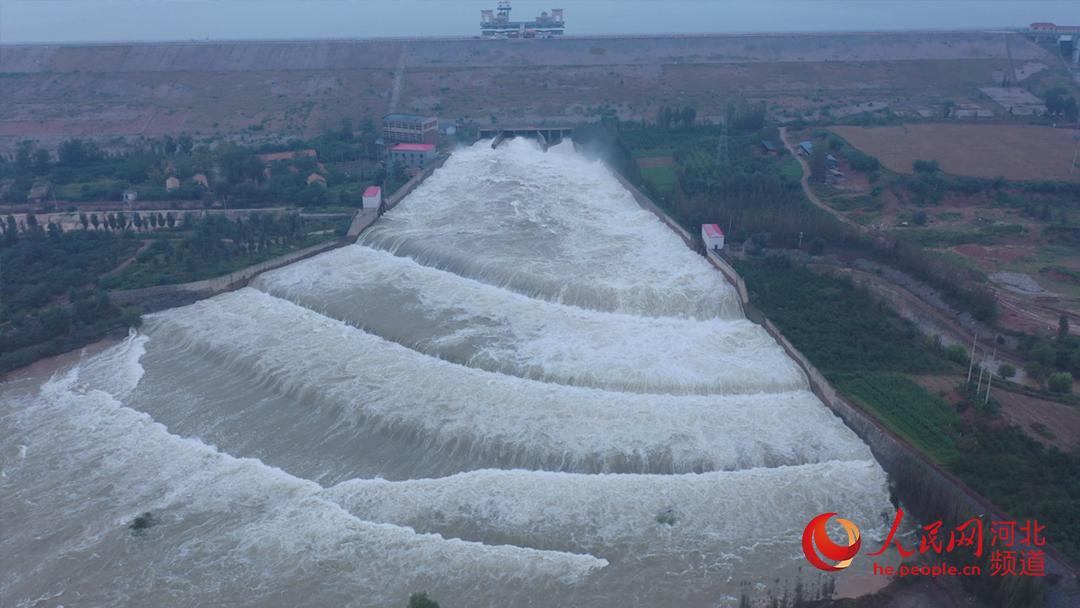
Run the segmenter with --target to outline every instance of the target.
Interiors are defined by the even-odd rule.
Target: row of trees
[[[122,212],[105,213],[100,216],[96,213],[79,212],[79,221],[83,229],[118,231],[132,230],[141,231],[145,229],[172,228],[176,226],[177,218],[172,212],[163,213],[157,212],[134,212],[130,214]],[[63,232],[62,225],[50,221],[42,228],[35,214],[29,212],[21,223],[10,213],[0,225],[0,233],[3,237],[0,241],[0,246],[7,247],[15,245],[21,236],[33,236],[43,229],[50,235]]]
[[[1044,96],[1044,102],[1046,106],[1048,114],[1052,116],[1061,116],[1072,122],[1077,120],[1080,115],[1080,109],[1076,98],[1071,95],[1066,89],[1058,87],[1047,92]]]

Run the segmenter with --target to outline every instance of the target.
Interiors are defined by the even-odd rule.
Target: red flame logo
[[[859,550],[861,543],[860,531],[857,526],[848,520],[841,518],[836,518],[837,523],[842,525],[848,537],[848,544],[845,546],[834,543],[827,534],[826,525],[837,513],[825,513],[816,517],[806,526],[802,538],[802,545],[805,557],[815,567],[824,571],[838,571],[848,567]],[[825,562],[822,558],[838,562],[832,565]]]

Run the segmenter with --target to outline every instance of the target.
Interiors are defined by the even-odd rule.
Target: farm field
[[[890,170],[900,173],[912,174],[915,160],[938,160],[943,171],[954,174],[992,179],[1002,177],[1012,180],[1047,180],[1080,181],[1080,168],[1071,168],[1080,135],[1080,130],[1013,124],[909,124],[897,126],[878,127],[834,126],[831,130],[865,153],[875,156]]]
[[[831,379],[836,388],[864,408],[873,412],[887,427],[928,452],[940,463],[947,464],[959,455],[950,431],[959,419],[953,409],[943,400],[928,393],[906,375],[892,372],[834,374]]]

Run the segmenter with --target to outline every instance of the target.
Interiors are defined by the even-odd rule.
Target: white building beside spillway
[[[720,227],[716,224],[703,224],[701,230],[701,236],[707,250],[718,250],[723,249],[725,237],[724,233]]]

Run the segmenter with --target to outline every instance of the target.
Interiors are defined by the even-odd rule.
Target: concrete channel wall
[[[643,208],[653,213],[680,236],[692,250],[703,254],[736,289],[745,315],[751,321],[763,327],[805,374],[811,391],[869,446],[875,458],[889,475],[895,492],[917,519],[922,521],[953,520],[960,522],[976,516],[985,516],[984,520],[1010,520],[1007,514],[941,467],[904,439],[891,431],[861,407],[841,397],[824,376],[779,330],[750,300],[745,282],[730,263],[716,252],[705,252],[702,244],[609,164],[608,169],[633,196]],[[1076,606],[1080,596],[1076,570],[1066,558],[1053,548],[1046,546],[1046,572],[1061,577],[1054,585],[1048,585],[1044,606],[1065,608]]]
[[[385,199],[381,209],[364,209],[356,213],[345,237],[322,243],[235,271],[226,275],[193,282],[126,290],[116,290],[109,293],[110,301],[119,306],[138,305],[145,312],[153,312],[173,307],[187,305],[199,300],[244,287],[255,277],[264,272],[276,269],[328,251],[354,243],[361,233],[375,222],[386,211],[391,209],[445,163],[450,154],[443,154],[423,171],[412,178],[391,195]]]

